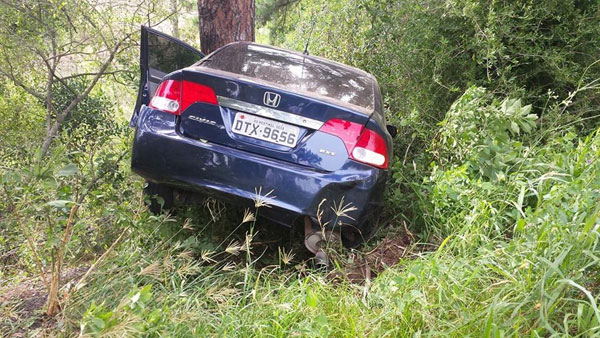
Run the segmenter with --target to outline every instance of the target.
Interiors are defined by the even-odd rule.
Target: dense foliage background
[[[244,214],[211,199],[177,211],[177,215],[152,216],[145,208],[141,191],[144,183],[128,167],[131,132],[125,127],[137,93],[137,24],[162,23],[159,28],[169,33],[171,7],[148,1],[137,7],[117,8],[96,3],[22,2],[22,6],[0,2],[0,57],[0,167],[2,174],[0,209],[0,294],[10,295],[26,284],[44,290],[42,270],[50,273],[61,256],[68,273],[93,268],[81,284],[68,283],[60,288],[61,314],[54,324],[43,321],[41,310],[28,310],[19,299],[0,297],[0,332],[7,334],[31,330],[65,334],[120,335],[286,335],[297,334],[324,336],[440,335],[459,336],[592,336],[600,334],[600,161],[599,115],[600,111],[600,10],[598,1],[485,1],[261,0],[257,2],[257,37],[263,42],[301,50],[307,45],[310,53],[359,67],[374,74],[382,87],[389,122],[399,127],[386,213],[380,232],[360,251],[333,251],[333,272],[316,271],[305,259],[300,240],[255,217],[261,206]],[[401,239],[404,251],[399,264],[353,282],[353,272],[371,263],[368,255],[392,239]],[[69,113],[46,155],[39,153],[52,123],[94,79],[94,73],[119,41],[123,41],[105,75]],[[55,60],[69,40],[77,56],[64,55],[57,69],[64,81],[48,82],[44,60]],[[184,0],[177,9],[180,35],[195,38],[192,10]],[[39,12],[55,28],[42,30],[30,20]]]

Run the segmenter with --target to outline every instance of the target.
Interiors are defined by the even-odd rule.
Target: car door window
[[[148,35],[148,64],[150,80],[150,96],[152,96],[158,84],[164,75],[191,65],[198,61],[202,57],[196,51],[182,44],[175,40],[164,37],[150,32]]]
[[[140,53],[140,82],[138,92],[138,96],[132,117],[130,123],[132,127],[136,125],[137,116],[142,105],[147,105],[165,75],[174,71],[184,68],[193,64],[204,57],[203,53],[191,46],[177,39],[150,28],[142,26],[141,30]]]

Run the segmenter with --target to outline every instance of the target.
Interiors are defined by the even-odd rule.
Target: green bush
[[[44,126],[45,112],[42,106],[39,105],[37,99],[31,97],[23,90],[5,81],[0,81],[0,129],[2,132],[2,137],[0,137],[0,161],[4,168],[29,164],[32,156],[31,156],[39,146],[45,132]]]
[[[535,121],[538,117],[531,113],[531,105],[522,106],[520,99],[504,99],[501,103],[497,101],[482,88],[474,87],[467,90],[449,109],[444,120],[439,124],[441,127],[431,147],[431,151],[434,157],[442,167],[464,163],[469,169],[490,180],[502,180],[520,161],[519,157],[523,151],[523,143],[519,140],[521,135],[531,132],[536,126]]]
[[[375,1],[369,0],[353,1],[338,0],[325,3],[318,1],[300,1],[276,15],[270,16],[271,42],[302,50],[309,37],[311,54],[321,55],[365,69],[375,75],[382,86],[387,110],[393,121],[403,127],[397,144],[402,152],[415,136],[421,141],[412,147],[416,155],[424,148],[435,130],[432,126],[441,121],[453,101],[470,86],[481,86],[498,96],[517,96],[533,105],[532,113],[540,115],[550,101],[567,96],[581,86],[600,77],[600,64],[593,64],[600,59],[600,9],[597,1],[551,1],[536,3],[529,1],[493,2],[470,0],[434,1]],[[600,104],[600,95],[596,89],[579,96],[569,111],[575,115],[590,115],[589,107]]]
[[[69,114],[65,119],[62,129],[61,138],[62,143],[66,145],[69,150],[88,152],[111,140],[115,136],[123,136],[127,129],[127,125],[123,121],[119,119],[116,113],[118,106],[107,97],[102,91],[102,87],[100,86],[89,95],[84,98]],[[57,111],[63,111],[76,97],[74,93],[82,93],[85,89],[88,83],[82,78],[75,78],[65,83],[55,82],[53,89],[53,105]]]

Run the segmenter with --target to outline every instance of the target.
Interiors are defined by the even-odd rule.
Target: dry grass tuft
[[[271,203],[269,202],[277,197],[275,195],[271,195],[274,191],[273,189],[268,192],[264,195],[262,195],[262,187],[258,187],[260,188],[255,188],[255,196],[253,199],[255,203],[255,208],[267,207],[271,208]]]
[[[144,276],[148,276],[159,279],[161,275],[163,271],[163,270],[159,262],[155,261],[141,270],[138,274],[139,275]]]

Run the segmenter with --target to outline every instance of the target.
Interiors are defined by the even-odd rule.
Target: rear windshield
[[[282,86],[291,91],[300,90],[328,97],[338,101],[351,104],[372,110],[374,103],[374,89],[373,80],[366,73],[335,63],[294,53],[259,45],[241,43],[227,46],[203,61],[201,65],[205,67],[237,74],[270,82]]]

